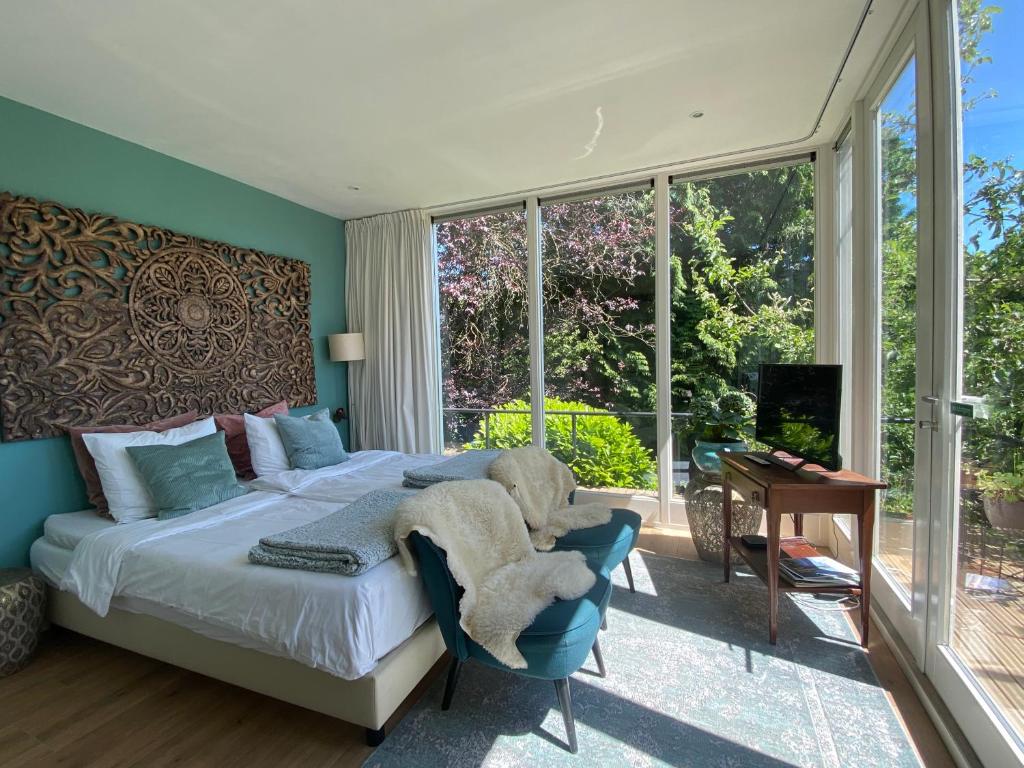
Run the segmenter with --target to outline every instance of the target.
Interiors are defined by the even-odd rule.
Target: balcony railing
[[[569,416],[571,420],[571,446],[574,453],[577,448],[578,420],[582,418],[595,417],[615,417],[627,419],[647,418],[654,419],[657,414],[652,411],[614,411],[544,410],[544,416]],[[491,448],[491,417],[495,415],[532,415],[530,410],[517,410],[493,408],[443,408],[444,415],[459,414],[475,416],[477,418],[483,417],[484,429],[484,448]],[[692,417],[692,413],[686,412],[673,412],[670,417],[688,419]]]

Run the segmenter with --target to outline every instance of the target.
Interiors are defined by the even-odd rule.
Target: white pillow
[[[246,413],[244,417],[246,438],[249,448],[253,470],[257,476],[268,475],[290,470],[291,466],[288,458],[276,424],[273,417],[260,417]]]
[[[148,490],[146,484],[126,450],[128,446],[177,445],[216,432],[215,420],[211,417],[185,426],[160,432],[144,431],[125,433],[105,433],[83,434],[83,440],[96,465],[104,495],[108,501],[110,513],[118,523],[125,522],[157,516],[157,507]]]
[[[293,470],[273,415],[265,418],[246,413],[244,417],[246,438],[249,447],[252,467],[257,477]],[[298,418],[309,420],[315,417],[329,420],[329,410],[322,409]]]

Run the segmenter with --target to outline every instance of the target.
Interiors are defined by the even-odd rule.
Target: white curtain
[[[436,325],[434,261],[430,219],[421,211],[405,211],[346,222],[346,291],[348,331],[364,333],[366,360],[349,364],[350,431],[353,444],[357,449],[380,449],[407,452],[438,452],[441,447],[440,424],[439,355]]]

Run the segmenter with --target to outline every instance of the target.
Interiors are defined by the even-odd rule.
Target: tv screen
[[[759,372],[755,433],[756,439],[777,451],[781,451],[831,470],[839,470],[841,462],[839,455],[839,431],[841,388],[841,365],[761,364]]]

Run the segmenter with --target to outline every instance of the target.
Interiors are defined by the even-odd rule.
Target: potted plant
[[[691,454],[692,461],[698,469],[706,473],[719,474],[721,469],[718,451],[745,451],[748,447],[743,438],[744,429],[750,425],[755,405],[749,395],[737,389],[729,389],[718,395],[711,392],[703,392],[694,397],[691,403],[696,439]]]
[[[984,469],[977,474],[977,487],[982,493],[984,511],[991,525],[998,529],[1024,530],[1024,473],[1018,472],[1016,468],[1011,472],[991,472]]]

